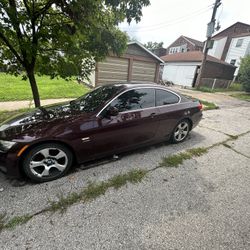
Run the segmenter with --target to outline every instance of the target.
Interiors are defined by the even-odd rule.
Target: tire
[[[180,121],[176,126],[172,134],[171,139],[173,143],[179,143],[184,141],[187,137],[190,131],[190,123],[189,121],[185,119],[185,120]]]
[[[23,169],[27,177],[36,182],[45,182],[54,180],[59,178],[66,174],[70,168],[72,164],[73,160],[73,156],[70,150],[66,147],[60,144],[54,143],[47,143],[36,146],[29,151],[25,157],[22,164]]]

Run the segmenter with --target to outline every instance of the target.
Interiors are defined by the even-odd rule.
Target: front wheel
[[[54,143],[48,143],[39,145],[31,149],[26,156],[23,162],[23,169],[26,175],[31,179],[37,182],[44,182],[53,180],[59,178],[64,175],[68,171],[72,164],[73,157],[71,151],[66,147],[62,145]]]
[[[188,134],[190,131],[190,125],[189,121],[185,120],[183,120],[179,122],[175,128],[172,135],[172,139],[173,143],[178,143],[184,141],[188,135]]]

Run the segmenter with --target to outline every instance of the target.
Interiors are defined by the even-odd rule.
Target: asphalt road
[[[160,163],[162,157],[178,153],[191,148],[212,146],[206,154],[187,160],[178,168],[160,168],[149,173],[145,179],[139,184],[128,184],[117,190],[110,189],[103,195],[88,203],[77,203],[73,205],[63,214],[59,212],[53,213],[48,212],[34,216],[30,221],[11,230],[5,230],[0,233],[0,249],[123,249],[250,249],[250,102],[243,105],[232,105],[221,109],[204,112],[204,118],[198,127],[191,132],[189,138],[183,143],[175,145],[158,145],[124,155],[120,160],[106,163],[96,167],[71,173],[67,176],[53,182],[36,185],[29,183],[21,187],[13,187],[7,179],[0,173],[0,201],[0,214],[6,211],[8,217],[18,216],[35,213],[46,207],[49,200],[57,200],[59,194],[66,194],[79,191],[87,185],[89,181],[99,182],[121,173],[125,173],[132,169],[152,169]],[[228,139],[233,139],[227,143],[222,144]]]

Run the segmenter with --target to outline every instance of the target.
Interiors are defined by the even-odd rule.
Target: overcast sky
[[[125,31],[132,37],[143,43],[145,43],[149,41],[164,42],[164,47],[168,46],[181,35],[187,36],[199,40],[204,41],[206,38],[206,27],[211,18],[213,5],[216,0],[151,0],[151,5],[142,9],[143,15],[141,22],[137,24],[131,22],[130,27],[126,22],[120,25],[121,30]],[[250,24],[250,0],[222,0],[222,4],[218,9],[216,19],[220,21],[221,28],[220,31],[238,21]]]

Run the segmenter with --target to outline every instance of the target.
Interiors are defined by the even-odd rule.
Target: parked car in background
[[[39,108],[10,119],[0,125],[0,164],[7,174],[18,178],[23,174],[37,182],[49,181],[63,176],[71,167],[75,163],[81,163],[130,150],[151,144],[171,139],[175,144],[184,141],[189,133],[199,122],[202,116],[202,104],[198,101],[189,99],[162,86],[154,84],[112,84],[99,87],[72,102]]]

